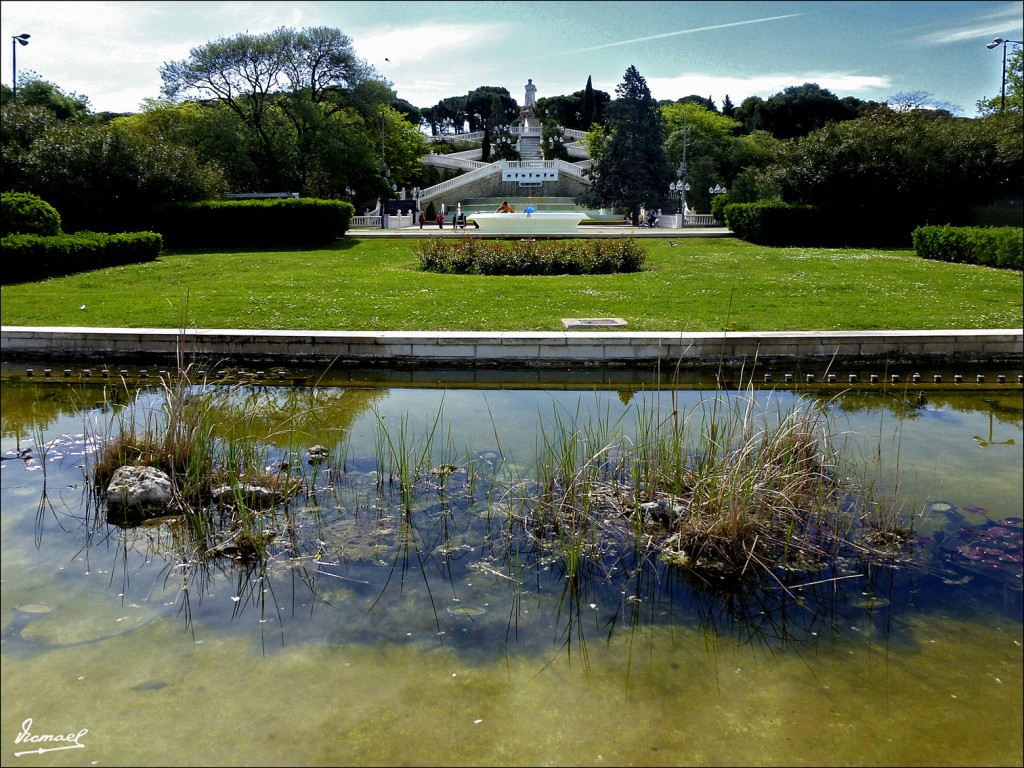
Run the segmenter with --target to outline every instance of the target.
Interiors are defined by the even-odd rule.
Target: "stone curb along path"
[[[46,359],[173,360],[179,348],[189,359],[208,358],[228,363],[264,363],[291,365],[353,364],[363,366],[406,367],[441,365],[456,367],[643,366],[657,363],[695,367],[790,363],[881,362],[892,364],[920,363],[1021,364],[1024,360],[1024,329],[742,332],[625,332],[621,331],[483,332],[412,331],[408,332],[118,328],[2,326],[0,330],[0,350],[4,362]]]

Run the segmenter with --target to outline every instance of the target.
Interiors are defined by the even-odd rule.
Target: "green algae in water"
[[[474,606],[452,605],[447,608],[447,612],[452,615],[471,616],[478,616],[487,613],[487,609],[479,606]]]

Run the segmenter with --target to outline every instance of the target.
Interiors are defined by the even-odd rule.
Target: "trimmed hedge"
[[[418,257],[422,270],[447,274],[512,275],[605,274],[640,271],[647,256],[646,251],[632,238],[610,239],[584,239],[505,242],[472,238],[457,240],[431,239],[419,242]]]
[[[769,246],[858,247],[887,247],[910,248],[912,243],[912,231],[924,218],[920,212],[900,211],[864,208],[835,208],[791,204],[775,201],[726,204],[723,209],[727,227],[738,237],[752,243]]]
[[[51,204],[34,194],[19,192],[3,192],[0,196],[0,238],[13,234],[32,234],[44,236],[53,236],[61,233],[61,219],[59,213]]]
[[[941,226],[918,227],[912,234],[913,245],[917,255],[923,258],[958,263],[964,263],[1020,270],[1024,264],[1024,229],[1017,227],[994,227],[988,228]]]
[[[162,239],[159,234],[151,232],[138,232],[115,234],[81,232],[70,235],[43,236],[32,234],[12,234],[0,239],[0,254],[3,258],[4,269],[0,271],[0,282],[7,284],[30,281],[102,268],[155,260],[161,251]]]
[[[204,201],[163,205],[157,212],[152,228],[161,233],[167,248],[217,248],[307,247],[330,244],[348,230],[355,211],[353,204],[344,201],[309,198],[282,198],[274,199]]]

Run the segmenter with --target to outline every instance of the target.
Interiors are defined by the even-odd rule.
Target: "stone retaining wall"
[[[194,330],[3,326],[0,330],[0,347],[5,362],[16,360],[106,358],[122,360],[173,357],[180,345],[189,358],[204,357],[233,362],[317,365],[328,363],[349,363],[367,366],[407,367],[439,364],[458,367],[633,366],[658,362],[686,367],[735,366],[754,364],[851,362],[922,363],[1024,363],[1024,329],[932,331],[904,330],[831,332],[685,333],[601,331],[534,332],[355,332],[205,329]]]

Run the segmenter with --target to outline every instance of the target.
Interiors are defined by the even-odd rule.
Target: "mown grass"
[[[663,332],[995,328],[1022,327],[1022,272],[923,260],[911,250],[772,248],[753,245],[735,238],[690,238],[641,240],[649,255],[643,272],[617,275],[527,277],[444,275],[421,272],[416,261],[417,240],[346,237],[330,248],[298,251],[177,252],[163,254],[156,261],[0,288],[0,321],[3,325],[178,328],[187,302],[188,327],[211,328],[340,330],[561,331],[565,317],[622,317],[630,330]]]

